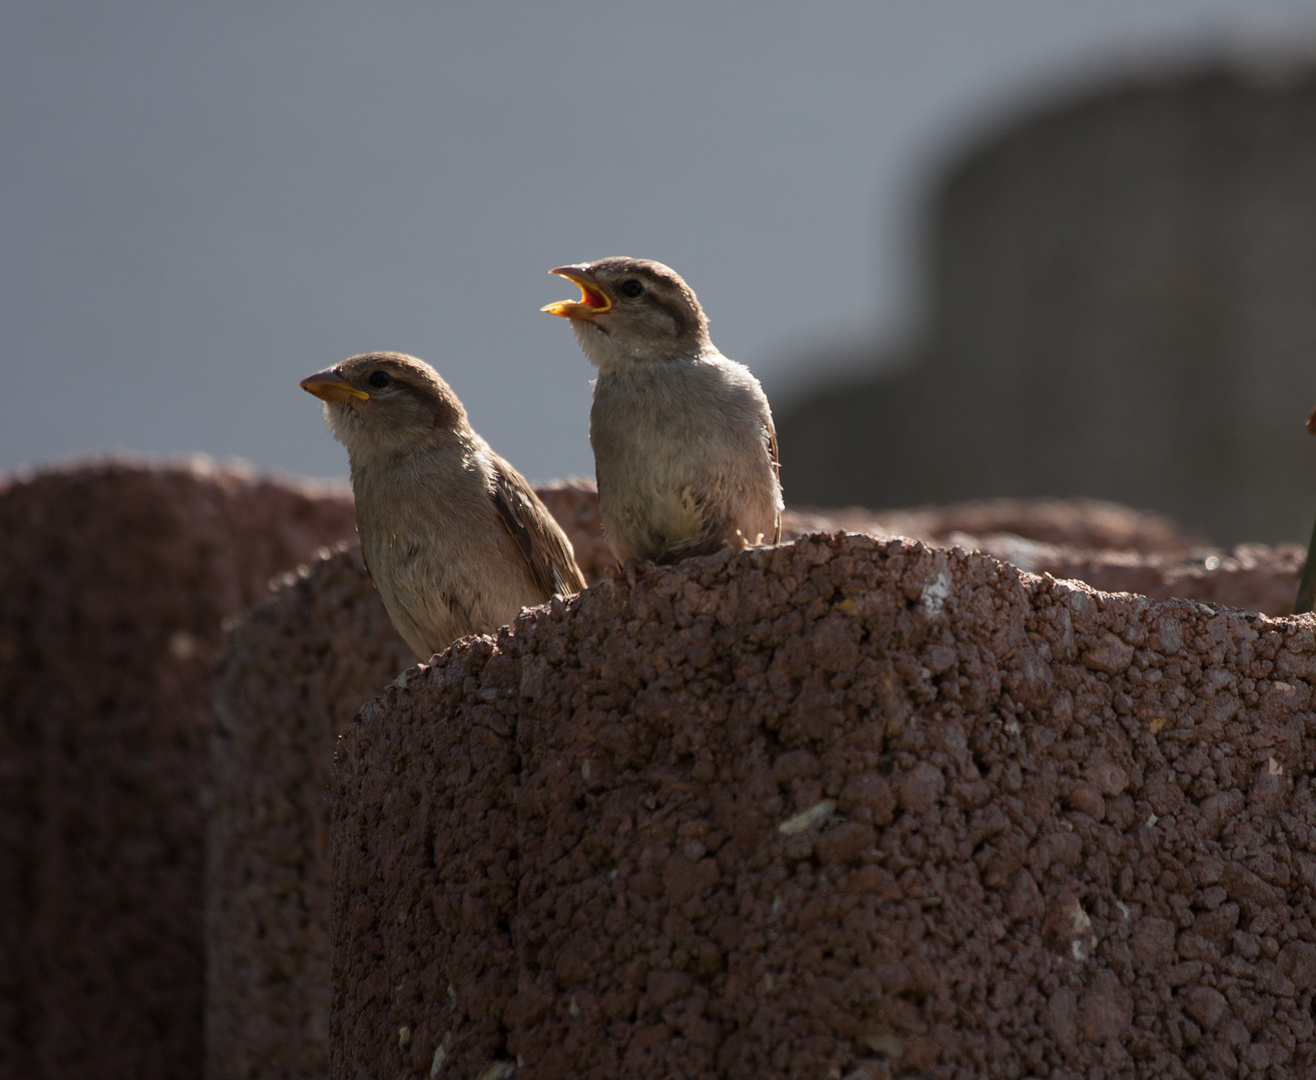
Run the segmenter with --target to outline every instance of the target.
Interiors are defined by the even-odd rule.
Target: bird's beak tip
[[[339,402],[357,400],[364,401],[369,399],[368,393],[350,385],[331,370],[316,373],[300,381],[298,385],[307,392],[327,402]]]
[[[560,317],[588,321],[612,308],[614,303],[598,286],[597,282],[585,264],[555,267],[548,273],[565,277],[579,287],[582,295],[580,301],[560,301],[542,307],[540,311]]]

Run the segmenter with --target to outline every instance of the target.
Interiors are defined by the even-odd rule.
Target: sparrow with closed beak
[[[598,368],[590,421],[603,528],[616,558],[670,563],[730,546],[779,542],[782,505],[776,435],[767,398],[748,368],[723,356],[709,338],[708,321],[691,287],[671,268],[650,260],[616,257],[551,269],[580,287],[581,300],[551,303],[541,310],[568,319],[587,359]]]
[[[300,387],[324,401],[325,419],[332,434],[348,451],[360,541],[366,565],[395,627],[423,662],[463,635],[491,632],[511,621],[521,608],[542,604],[556,594],[572,594],[586,587],[568,538],[521,475],[472,429],[460,400],[432,367],[413,357],[390,351],[356,356],[301,380]]]

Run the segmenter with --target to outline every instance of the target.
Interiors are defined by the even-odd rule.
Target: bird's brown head
[[[579,301],[563,301],[545,306],[542,311],[568,319],[588,359],[603,370],[635,362],[653,362],[697,356],[711,348],[707,319],[691,287],[671,268],[652,260],[613,257],[591,262],[558,267],[550,271],[575,283],[583,293]]]
[[[465,410],[452,390],[431,366],[416,358],[401,353],[379,352],[356,356],[314,374],[299,382],[302,388],[325,402],[325,417],[330,430],[354,457],[378,452],[395,453],[461,433],[468,427]]]

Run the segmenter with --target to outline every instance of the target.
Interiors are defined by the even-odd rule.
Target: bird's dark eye
[[[639,280],[633,279],[628,279],[621,284],[620,291],[623,296],[629,299],[634,299],[642,295],[645,291],[644,286]]]
[[[384,370],[376,370],[369,376],[367,381],[370,386],[375,389],[382,389],[387,387],[392,384],[393,380],[392,376]]]

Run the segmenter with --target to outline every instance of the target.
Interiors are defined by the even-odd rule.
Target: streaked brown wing
[[[582,591],[586,583],[577,565],[569,542],[560,528],[525,480],[509,463],[496,455],[491,455],[494,468],[494,485],[492,496],[504,525],[518,545],[534,579],[546,596],[556,593],[568,595]]]
[[[774,474],[780,487],[780,470],[778,444],[773,421],[770,415],[765,418],[768,437],[768,447]],[[771,540],[771,544],[779,544],[781,537],[781,513],[776,513],[775,533]]]

